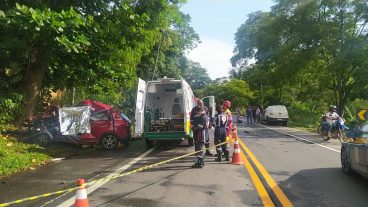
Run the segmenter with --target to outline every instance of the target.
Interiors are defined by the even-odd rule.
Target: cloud
[[[198,47],[188,53],[187,57],[193,61],[200,63],[202,67],[206,68],[211,78],[214,79],[221,77],[228,76],[229,69],[231,68],[230,59],[233,54],[233,44],[218,39],[210,38],[201,38],[202,43],[198,45]]]

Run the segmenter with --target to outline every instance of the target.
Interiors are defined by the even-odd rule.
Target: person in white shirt
[[[336,122],[340,117],[337,113],[337,107],[335,105],[331,105],[330,107],[330,111],[326,113],[326,123],[328,127],[329,132],[331,132],[334,127],[336,127]]]

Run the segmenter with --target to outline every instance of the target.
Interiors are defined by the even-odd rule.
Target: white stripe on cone
[[[77,189],[76,198],[78,200],[87,199],[87,194],[86,189],[79,189],[78,191]]]
[[[234,149],[234,153],[240,153],[240,149]]]

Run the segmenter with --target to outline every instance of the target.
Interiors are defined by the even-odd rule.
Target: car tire
[[[283,124],[283,126],[287,126],[288,124],[287,120],[286,122],[281,123]]]
[[[352,172],[351,165],[349,157],[349,153],[347,149],[345,148],[347,147],[342,147],[341,152],[341,160],[342,170],[347,174],[351,174]]]
[[[52,140],[52,139],[51,135],[45,132],[43,133],[41,133],[34,136],[32,140],[33,143],[38,145],[42,147],[45,147],[51,144]]]
[[[149,149],[153,147],[154,145],[154,141],[150,140],[146,138],[145,141],[146,147]]]
[[[194,139],[193,138],[189,138],[188,141],[188,146],[190,146],[190,147],[194,145]]]
[[[117,136],[113,134],[108,134],[104,135],[101,139],[101,144],[104,149],[109,150],[115,149],[119,144],[119,140]]]

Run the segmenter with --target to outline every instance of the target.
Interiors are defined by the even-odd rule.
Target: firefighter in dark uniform
[[[199,109],[202,108],[203,108],[208,117],[208,110],[206,106],[205,108],[203,101],[200,99],[198,99],[197,102],[197,106],[193,107],[192,111],[191,109],[191,114],[190,119],[192,124],[194,120],[194,117]],[[209,135],[208,128],[206,128],[206,145],[205,143],[206,151],[206,155],[211,156],[213,156],[209,149],[210,145],[210,140]]]
[[[195,148],[195,151],[201,151],[197,153],[197,159],[196,163],[191,167],[195,168],[201,168],[204,166],[204,162],[205,150],[204,148],[207,141],[206,140],[206,132],[209,125],[209,118],[202,107],[199,107],[195,116],[194,117],[192,128],[193,132],[193,136]]]
[[[211,124],[215,127],[214,138],[215,146],[216,144],[217,157],[214,161],[221,162],[222,162],[222,154],[224,154],[226,160],[229,161],[229,149],[227,144],[224,144],[220,146],[217,146],[218,144],[226,142],[228,128],[228,124],[229,118],[223,111],[222,105],[216,108],[217,112]]]

